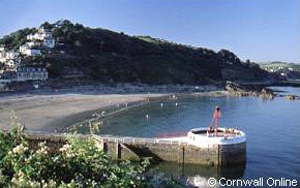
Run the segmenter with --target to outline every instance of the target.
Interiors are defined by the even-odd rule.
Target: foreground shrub
[[[68,143],[62,147],[56,152],[51,152],[45,143],[40,143],[37,150],[33,150],[28,147],[28,143],[25,136],[21,133],[20,129],[16,128],[7,133],[0,131],[0,187],[149,187],[142,173],[149,164],[145,161],[139,164],[133,164],[128,161],[122,162],[114,161],[102,151],[96,147],[93,140],[81,140],[74,138],[68,139]]]

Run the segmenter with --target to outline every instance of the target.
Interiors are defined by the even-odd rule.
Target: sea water
[[[162,176],[172,176],[181,180],[190,182],[205,181],[212,177],[218,179],[235,180],[239,179],[250,180],[262,180],[266,181],[270,178],[276,179],[292,180],[296,179],[300,187],[300,101],[289,101],[282,97],[275,98],[274,100],[263,100],[258,97],[212,97],[195,96],[191,97],[180,97],[166,101],[162,101],[154,102],[126,110],[105,120],[104,124],[100,129],[100,134],[108,134],[124,136],[147,137],[161,137],[184,134],[191,129],[199,127],[208,127],[211,122],[214,109],[216,105],[220,106],[222,115],[220,123],[220,127],[236,127],[247,134],[247,161],[245,165],[227,168],[208,167],[197,165],[182,165],[174,163],[161,163],[153,168],[159,172]],[[279,92],[283,94],[291,93],[300,95],[300,88],[284,87],[277,87],[273,89],[287,92]]]

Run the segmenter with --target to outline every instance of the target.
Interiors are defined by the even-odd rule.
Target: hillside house
[[[20,54],[18,52],[10,51],[8,52],[0,52],[0,62],[4,64],[5,66],[6,64],[6,67],[10,68],[14,68],[16,66],[20,64],[21,60]]]
[[[16,71],[7,71],[3,72],[0,76],[0,79],[7,82],[11,82],[12,80],[16,80],[17,76]]]
[[[4,63],[8,68],[13,69],[20,65],[20,61],[21,63],[20,59],[8,59],[10,60],[6,60]]]
[[[37,48],[41,46],[41,43],[39,42],[34,41],[32,42],[28,42],[25,44],[19,47],[19,52],[24,55],[33,56],[39,56],[41,55],[41,51],[38,49]]]
[[[27,35],[27,40],[31,41],[38,40],[42,40],[42,41],[46,38],[52,38],[52,34],[49,32],[45,33],[39,33],[31,34]]]
[[[30,48],[25,44],[26,45],[21,45],[19,48],[19,52],[24,55],[26,54],[26,50]]]
[[[35,56],[33,57],[37,56],[41,56],[42,55],[41,50],[37,49],[26,49],[24,55],[31,56]]]
[[[40,46],[41,44],[38,42],[27,42],[27,43],[19,47],[19,52],[22,54],[26,55],[27,53],[26,51],[29,49],[36,48]]]
[[[33,42],[28,42],[24,45],[26,45],[30,48],[38,47],[42,45],[41,44],[40,42],[32,41]]]
[[[0,52],[5,52],[7,50],[5,46],[3,45],[1,45],[0,48]]]
[[[2,62],[2,63],[6,61],[6,53],[4,52],[0,52],[0,62]]]
[[[46,37],[45,39],[44,37],[43,45],[46,47],[50,48],[54,48],[55,46],[55,39],[50,37]]]
[[[30,81],[38,80],[43,81],[48,79],[48,73],[46,69],[47,68],[41,67],[19,67],[17,70],[17,81]]]
[[[10,52],[6,52],[6,59],[8,60],[12,59],[16,59],[19,58],[20,54],[18,52],[12,51],[8,51]]]

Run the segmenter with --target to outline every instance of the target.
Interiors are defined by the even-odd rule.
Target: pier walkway
[[[117,160],[137,160],[148,159],[153,162],[166,161],[182,163],[199,164],[213,166],[226,166],[234,164],[244,164],[246,160],[246,142],[242,142],[234,144],[223,145],[215,144],[209,145],[209,147],[203,147],[194,145],[188,142],[188,137],[160,138],[149,138],[127,137],[121,137],[109,135],[92,135],[92,137],[96,143],[97,147],[101,149],[109,156]],[[47,146],[55,150],[59,148],[67,142],[67,134],[46,134],[28,133],[28,138],[31,144],[37,146],[39,142],[46,142]],[[90,137],[90,135],[75,135],[80,139],[86,139]]]
[[[139,160],[145,158],[155,161],[169,161],[181,163],[187,163],[208,165],[213,166],[213,165],[220,166],[233,164],[240,163],[244,163],[246,159],[246,143],[233,144],[227,145],[212,145],[209,147],[198,147],[189,143],[186,137],[164,138],[148,138],[126,137],[118,137],[107,135],[93,135],[93,137],[97,143],[99,147],[109,155],[114,158],[124,160]]]

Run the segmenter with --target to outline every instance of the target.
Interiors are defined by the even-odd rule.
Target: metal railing
[[[149,138],[131,137],[121,137],[102,135],[104,136],[98,135],[93,135],[94,138],[100,140],[102,140],[108,142],[115,142],[127,144],[160,144],[179,145],[187,145],[187,142],[184,141],[174,140],[169,139],[169,140],[158,138]]]

